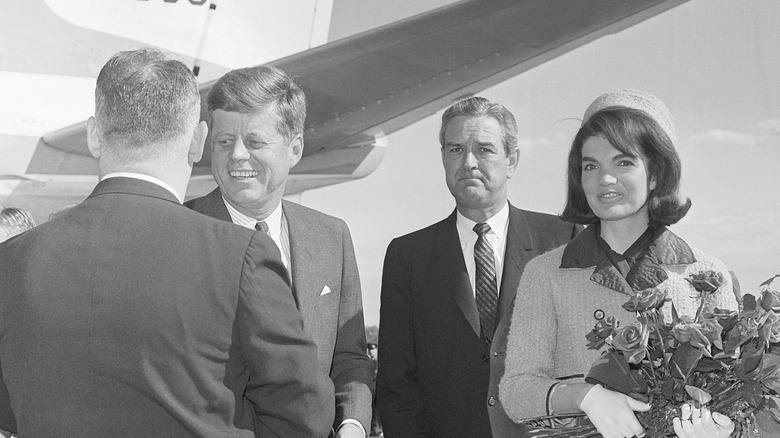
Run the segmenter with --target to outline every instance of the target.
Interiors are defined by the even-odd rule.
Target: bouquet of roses
[[[717,310],[705,314],[700,307],[694,319],[680,317],[671,304],[671,317],[664,318],[660,310],[667,300],[665,291],[655,288],[640,291],[622,307],[637,314],[637,321],[621,327],[618,321],[611,317],[600,320],[586,337],[589,348],[600,349],[606,344],[608,348],[595,363],[585,379],[590,383],[598,384],[652,404],[651,411],[636,414],[649,438],[673,437],[672,419],[680,414],[680,407],[686,403],[699,407],[704,405],[731,418],[736,425],[733,437],[780,437],[780,292],[770,289],[771,283],[780,273],[760,285],[760,296],[744,295],[741,312]],[[724,282],[722,274],[707,270],[686,278],[700,294],[714,293]]]

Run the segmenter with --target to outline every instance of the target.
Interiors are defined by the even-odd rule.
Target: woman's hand
[[[679,438],[726,438],[730,436],[735,427],[734,423],[727,417],[717,412],[710,412],[710,410],[704,407],[700,409],[684,404],[681,409],[681,418],[677,417],[673,418],[673,427],[675,432]]]
[[[585,396],[580,405],[581,410],[585,412],[600,434],[605,438],[620,438],[636,436],[640,437],[644,436],[644,429],[634,415],[634,411],[644,412],[651,409],[650,405],[636,400],[621,393],[606,389],[599,385],[595,385]]]

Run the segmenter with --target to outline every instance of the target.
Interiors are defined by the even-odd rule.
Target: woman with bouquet
[[[636,320],[636,309],[625,308],[626,301],[658,307],[664,318],[672,318],[672,302],[678,317],[693,319],[698,313],[738,307],[728,270],[720,260],[690,246],[666,228],[684,217],[691,205],[690,199],[680,197],[681,163],[674,146],[675,132],[671,116],[666,106],[655,96],[638,90],[622,90],[601,95],[586,110],[581,127],[574,139],[568,158],[568,195],[562,219],[589,226],[567,245],[535,258],[527,265],[519,287],[510,330],[505,372],[500,385],[500,398],[509,416],[517,421],[538,416],[585,413],[605,438],[643,436],[644,430],[633,412],[650,410],[650,406],[622,393],[584,382],[582,377],[599,357],[600,351],[586,348],[584,335],[592,329],[595,322],[610,316],[628,325]],[[719,285],[714,291],[700,292],[689,280],[703,273],[714,275]],[[696,420],[682,418],[687,430],[682,435],[695,436],[704,429],[697,415]]]

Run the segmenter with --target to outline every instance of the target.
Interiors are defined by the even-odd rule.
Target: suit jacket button
[[[495,406],[496,402],[496,401],[495,397],[491,396],[490,398],[489,396],[488,402],[489,406]]]
[[[481,358],[482,362],[488,363],[487,362],[489,361],[489,357],[487,355],[483,355]]]

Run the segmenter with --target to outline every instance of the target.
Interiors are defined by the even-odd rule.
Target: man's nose
[[[471,151],[466,151],[463,156],[462,164],[463,170],[470,170],[478,168],[478,161],[474,155]]]
[[[243,161],[248,160],[250,156],[248,151],[241,139],[237,139],[234,144],[230,156],[231,160],[236,161]]]

